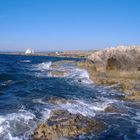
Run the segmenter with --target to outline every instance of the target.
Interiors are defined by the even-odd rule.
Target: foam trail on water
[[[38,70],[43,71],[45,71],[49,69],[52,64],[52,62],[44,62],[42,63],[37,65]]]
[[[33,99],[32,101],[33,103],[46,104],[47,106],[48,103],[43,101],[43,99],[41,98],[37,99]]]
[[[21,60],[20,62],[26,63],[30,63],[32,61],[30,60]]]
[[[105,111],[103,110],[111,104],[115,102],[115,100],[111,100],[103,98],[103,99],[97,102],[92,102],[90,103],[86,101],[82,100],[75,100],[75,102],[73,103],[68,102],[67,104],[60,104],[61,108],[65,109],[72,113],[79,113],[85,116],[90,116],[94,117],[98,111],[99,112]]]
[[[71,69],[71,74],[69,76],[74,79],[76,80],[74,81],[80,81],[80,82],[89,84],[94,83],[90,80],[88,72],[87,71],[87,70],[76,68],[73,69]]]
[[[9,133],[8,133],[6,137],[5,136],[4,140],[24,140],[22,138],[14,137]]]
[[[42,120],[45,121],[49,118],[51,113],[51,109],[45,108],[41,111],[42,116]]]
[[[0,85],[2,86],[6,86],[12,83],[12,80],[8,80],[4,82]]]
[[[27,137],[23,135],[20,138],[19,136],[21,132],[24,134],[29,133],[31,128],[33,128],[35,124],[34,119],[36,118],[34,114],[28,111],[24,110],[20,110],[19,112],[15,113],[8,114],[4,116],[1,115],[0,118],[0,139],[2,136],[3,140],[23,140],[28,139]]]

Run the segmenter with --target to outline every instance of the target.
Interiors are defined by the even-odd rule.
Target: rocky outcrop
[[[96,68],[94,62],[91,60],[87,59],[85,60],[79,61],[76,63],[79,67],[89,69],[93,69],[91,70],[96,71]]]
[[[54,77],[64,77],[67,73],[64,71],[53,71],[49,73],[49,76]]]
[[[55,97],[51,97],[48,99],[48,103],[55,104],[53,105],[58,105],[70,103],[75,103],[75,101],[73,100],[68,100],[64,98],[58,97],[53,96]]]
[[[139,70],[140,68],[140,47],[130,46],[118,46],[120,47],[113,48],[109,48],[104,50],[98,51],[89,56],[88,58],[93,61],[95,65],[97,70],[101,71],[108,70],[116,70],[114,69],[121,70]]]
[[[104,112],[107,113],[126,113],[126,111],[122,110],[121,110],[118,108],[114,106],[109,106],[105,108]]]
[[[69,138],[76,137],[80,135],[83,135],[89,133],[97,133],[102,131],[106,129],[105,125],[104,124],[93,119],[91,119],[80,114],[72,114],[67,111],[63,110],[54,110],[56,111],[52,111],[50,117],[45,123],[38,125],[34,132],[33,136],[33,140],[57,140],[61,138]]]

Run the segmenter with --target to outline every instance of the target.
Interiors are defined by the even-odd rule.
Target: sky
[[[140,0],[0,0],[0,51],[23,51],[28,48],[32,48],[37,51],[49,51],[80,50],[90,50],[99,49],[121,45],[140,45]]]

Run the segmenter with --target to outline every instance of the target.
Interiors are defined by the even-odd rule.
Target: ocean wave
[[[35,124],[34,119],[36,118],[34,114],[28,111],[24,110],[20,110],[19,112],[15,113],[8,114],[4,116],[0,116],[0,138],[2,138],[4,140],[19,140],[28,139],[28,137],[26,137],[27,133],[30,133],[31,129],[33,128]],[[19,136],[22,132],[23,136]]]
[[[139,136],[140,134],[140,110],[137,111],[139,112],[136,112],[135,116],[131,117],[132,120],[130,121],[137,126],[136,132]]]
[[[90,103],[86,101],[82,100],[75,100],[75,103],[71,103],[69,102],[66,104],[60,104],[61,108],[64,109],[68,110],[70,112],[75,114],[79,113],[85,116],[89,116],[93,117],[97,114],[96,113],[104,111],[106,107],[107,107],[111,104],[115,102],[115,100],[111,100],[103,98],[103,99],[97,102],[90,102]]]
[[[4,81],[4,82],[0,84],[0,86],[6,86],[12,83],[12,80],[8,80]]]
[[[33,103],[46,104],[47,106],[48,103],[43,101],[43,98],[38,98],[40,99],[33,99],[32,101]]]
[[[53,77],[60,78],[58,77],[62,78],[64,77],[69,78],[73,81],[81,83],[89,84],[93,83],[92,79],[91,81],[89,75],[87,71],[88,70],[82,69],[77,68],[75,65],[69,65],[68,61],[67,64],[64,65],[63,63],[63,65],[58,63],[56,66],[57,67],[50,67],[52,66],[52,62],[51,61],[49,62],[44,62],[39,64],[34,67],[42,73],[37,72],[36,75],[38,77]]]
[[[30,60],[22,60],[19,62],[26,63],[30,63],[32,61]]]
[[[83,83],[89,84],[93,83],[92,79],[91,81],[89,75],[87,71],[87,70],[77,68],[73,68],[72,70],[71,68],[71,74],[70,72],[69,77],[74,79],[75,81]]]
[[[5,137],[4,140],[24,140],[21,138],[12,136],[9,132]]]
[[[68,72],[67,70],[67,72],[63,70],[64,71],[52,71],[48,73],[48,77],[53,77],[60,78],[67,77],[69,75]]]
[[[44,62],[37,65],[37,69],[41,71],[45,71],[49,69],[52,64],[51,60],[50,62]]]
[[[140,112],[137,112],[135,117],[132,118],[135,120],[140,121]]]
[[[51,113],[51,109],[45,108],[40,112],[42,115],[42,120],[45,121],[49,118]]]

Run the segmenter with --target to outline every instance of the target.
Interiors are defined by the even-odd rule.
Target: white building
[[[26,54],[34,54],[34,50],[30,48],[26,50],[25,53]]]

